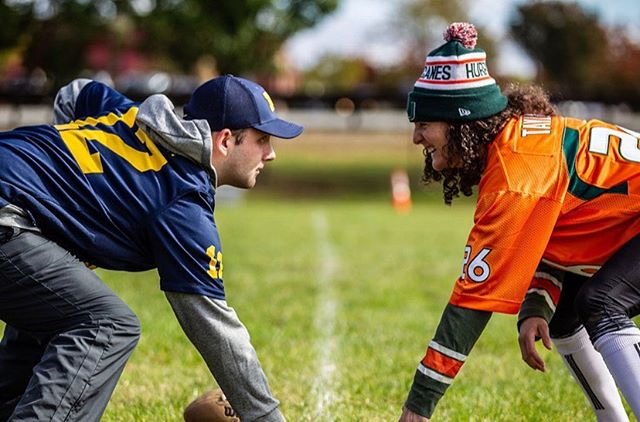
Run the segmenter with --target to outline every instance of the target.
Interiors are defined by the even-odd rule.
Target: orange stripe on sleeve
[[[459,361],[449,357],[429,347],[425,356],[422,361],[423,365],[451,378],[455,378],[455,377],[461,368],[464,362]]]
[[[558,303],[561,291],[559,287],[549,280],[542,278],[535,277],[532,281],[531,286],[533,288],[537,288],[545,290],[551,297],[554,303],[556,304]]]

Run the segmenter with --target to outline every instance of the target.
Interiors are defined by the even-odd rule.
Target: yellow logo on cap
[[[274,112],[275,112],[275,107],[273,102],[269,95],[266,91],[262,91],[264,92],[262,94],[265,99],[269,105],[271,111]]]

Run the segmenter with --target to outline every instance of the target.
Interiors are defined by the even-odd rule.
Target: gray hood
[[[149,97],[140,104],[136,119],[136,123],[151,139],[155,143],[173,153],[186,157],[199,165],[214,176],[214,180],[217,180],[215,169],[211,163],[212,147],[211,131],[207,120],[186,120],[181,118],[176,114],[174,105],[165,95],[156,94]]]

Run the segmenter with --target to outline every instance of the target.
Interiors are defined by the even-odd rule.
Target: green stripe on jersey
[[[588,184],[579,178],[575,165],[579,144],[579,132],[571,128],[565,128],[563,136],[563,142],[562,146],[564,151],[566,163],[569,174],[569,185],[568,192],[580,199],[587,201],[595,198],[603,194],[613,193],[628,194],[628,185],[626,181],[609,189],[604,189]]]

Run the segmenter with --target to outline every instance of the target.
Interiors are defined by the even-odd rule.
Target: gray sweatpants
[[[136,316],[94,273],[63,248],[36,233],[0,226],[0,319],[6,323],[4,336],[0,344],[0,421],[99,421],[122,371],[140,336],[140,325]]]

